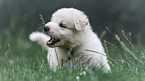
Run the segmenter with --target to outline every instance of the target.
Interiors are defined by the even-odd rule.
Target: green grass
[[[105,40],[104,45],[112,71],[112,73],[104,73],[99,69],[92,67],[92,69],[84,69],[87,67],[75,68],[70,68],[64,67],[55,71],[51,70],[48,65],[46,55],[47,57],[47,52],[43,50],[40,46],[35,43],[33,43],[29,40],[27,35],[25,35],[25,31],[18,32],[18,34],[14,35],[10,32],[9,31],[5,31],[5,33],[1,34],[0,37],[0,81],[145,81],[145,51],[142,45],[136,45],[132,44],[127,41],[126,42],[122,42],[117,35],[114,35],[114,39],[117,41],[114,43],[106,41]]]

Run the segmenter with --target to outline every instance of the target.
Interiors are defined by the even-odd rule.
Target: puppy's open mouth
[[[47,45],[50,46],[55,46],[59,45],[59,43],[60,39],[57,39],[53,37],[51,37],[51,38],[48,42],[47,40]]]

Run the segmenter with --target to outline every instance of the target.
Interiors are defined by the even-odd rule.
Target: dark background
[[[122,34],[122,30],[124,30],[126,35],[130,36],[130,40],[135,43],[139,41],[143,43],[144,43],[145,39],[145,0],[0,0],[0,32],[2,38],[0,38],[4,40],[4,36],[2,36],[6,34],[8,31],[11,35],[16,36],[23,30],[25,32],[26,38],[33,31],[37,31],[37,30],[41,31],[42,22],[40,18],[39,14],[42,14],[45,21],[49,21],[53,12],[60,8],[65,7],[73,7],[81,10],[85,12],[88,16],[90,20],[92,26],[99,36],[102,35],[102,32],[107,32],[104,37],[102,38],[110,41],[112,39],[111,35],[106,28],[107,26],[113,34],[120,34],[118,35],[123,36]]]

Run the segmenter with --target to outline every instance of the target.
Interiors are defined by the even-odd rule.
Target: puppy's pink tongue
[[[51,44],[53,42],[47,42],[47,44]]]
[[[47,44],[52,44],[54,40],[55,39],[51,37],[51,38],[48,42],[47,40]]]
[[[56,39],[52,37],[51,38],[48,42],[47,40],[47,45],[54,45],[55,43],[61,41],[58,39]]]

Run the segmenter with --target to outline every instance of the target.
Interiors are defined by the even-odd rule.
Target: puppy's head
[[[66,47],[74,45],[78,45],[76,44],[80,43],[80,36],[83,34],[80,34],[86,27],[89,23],[87,16],[81,11],[73,8],[63,8],[61,9],[60,9],[53,14],[50,22],[47,23],[44,27],[44,32],[50,36],[51,38],[47,43],[48,46],[51,47],[59,47],[61,46]]]

